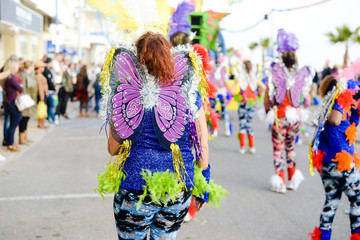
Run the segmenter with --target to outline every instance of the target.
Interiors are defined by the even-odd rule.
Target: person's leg
[[[240,102],[242,103],[239,103],[238,111],[239,127],[239,132],[238,136],[240,143],[240,153],[243,154],[245,153],[246,139],[246,103]]]
[[[3,135],[3,146],[7,146],[8,133],[10,125],[10,121],[9,106],[7,102],[5,102],[3,103],[4,109],[4,118]]]
[[[19,144],[26,144],[26,142],[25,138],[24,133],[26,129],[26,125],[27,123],[28,117],[22,117],[19,124]]]
[[[297,122],[293,124],[289,124],[286,135],[285,139],[287,167],[288,173],[288,179],[289,181],[287,185],[287,188],[291,190],[296,190],[304,179],[304,177],[300,170],[296,168],[296,162],[295,158],[296,154],[294,150],[295,142],[297,134],[298,135],[300,127],[300,122]]]
[[[321,240],[330,240],[331,236],[332,228],[333,221],[340,201],[344,182],[343,181],[343,176],[341,172],[336,170],[337,164],[324,164],[322,171],[320,174],[324,188],[325,192],[325,197],[326,197],[322,212],[320,218],[320,223],[319,227]]]
[[[352,235],[358,235],[360,238],[360,174],[358,169],[357,169],[354,165],[349,173],[344,173],[345,177],[345,185],[343,188],[344,193],[346,194],[349,200],[350,204],[350,211],[349,215],[350,219],[350,226]]]
[[[148,231],[156,213],[160,210],[160,205],[152,203],[148,196],[146,197],[138,210],[136,209],[139,199],[141,195],[140,191],[132,191],[121,189],[120,188],[118,192],[114,197],[114,201],[113,205],[114,209],[114,216],[115,218],[118,237],[119,240],[126,239],[143,239],[145,240],[148,233]]]
[[[9,106],[10,121],[10,125],[8,135],[8,145],[11,146],[14,144],[14,136],[16,128],[19,124],[21,119],[22,113],[18,111],[14,102],[12,102]]]
[[[255,106],[249,107],[251,106],[247,106],[246,113],[246,129],[248,136],[250,151],[250,153],[255,153],[256,151],[254,141],[254,131],[252,127],[252,122],[254,115],[255,110]]]
[[[165,239],[175,239],[187,213],[189,209],[191,201],[191,195],[192,191],[187,191],[181,193],[174,202],[168,201],[168,206],[161,209],[155,216],[150,228],[150,240]]]
[[[63,105],[63,109],[62,114],[63,116],[67,116],[66,112],[67,106],[68,101],[70,96],[70,93],[65,92],[63,102],[64,100]]]
[[[55,121],[54,104],[54,95],[53,93],[49,93],[49,95],[47,101],[47,107],[48,117],[47,119],[53,122]]]
[[[284,170],[285,166],[285,161],[283,155],[284,150],[285,152],[285,136],[286,132],[287,124],[286,120],[282,119],[278,119],[278,124],[273,123],[272,128],[272,132],[273,154],[273,160],[275,169],[275,173],[276,174],[271,177],[271,190],[277,192],[281,193],[285,193],[286,191],[285,180],[285,174]]]

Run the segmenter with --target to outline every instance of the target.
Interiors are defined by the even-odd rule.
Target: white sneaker
[[[232,136],[231,135],[230,130],[227,129],[225,132],[225,136],[228,137]]]
[[[212,135],[215,137],[219,136],[218,135],[218,132],[219,131],[215,130]]]
[[[270,190],[277,193],[282,193],[282,194],[286,193],[286,186],[282,179],[279,175],[276,174],[271,177],[270,182],[271,185]]]
[[[54,125],[55,123],[55,125],[59,125],[59,116],[57,115],[55,115]]]
[[[251,147],[250,149],[249,147],[249,153],[253,154],[256,153],[256,148],[255,147]]]
[[[185,217],[184,220],[184,222],[188,222],[192,220],[194,218],[188,213],[190,212],[188,212]]]
[[[0,161],[5,161],[6,159],[1,153],[0,156]]]
[[[239,151],[240,154],[245,154],[246,150],[246,148],[245,147],[241,147]]]

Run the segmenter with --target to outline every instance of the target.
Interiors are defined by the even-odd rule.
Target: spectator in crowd
[[[102,97],[100,81],[101,73],[101,68],[99,73],[98,71],[97,75],[96,73],[96,78],[93,84],[93,87],[95,91],[95,109],[97,116],[99,115],[100,107],[100,101]]]
[[[331,74],[330,61],[328,60],[327,59],[323,70],[321,73],[321,75],[322,79],[323,79],[327,76]]]
[[[30,61],[25,61],[23,70],[19,74],[23,82],[22,86],[24,90],[24,93],[27,94],[35,101],[37,96],[37,85],[35,79],[34,64]],[[36,107],[32,107],[23,111],[22,112],[22,117],[19,126],[19,144],[23,144],[26,145],[32,142],[28,137],[27,127],[30,117],[35,115],[36,113]]]
[[[70,63],[64,73],[63,72],[61,87],[59,91],[58,97],[59,99],[59,103],[56,110],[56,115],[58,116],[62,115],[64,118],[69,119],[69,118],[66,112],[67,104],[69,97],[70,97],[73,90],[73,76],[75,73],[74,68],[74,64]]]
[[[47,100],[49,93],[48,85],[47,80],[44,76],[43,74],[46,65],[42,61],[38,61],[35,65],[35,78],[37,86],[38,91],[37,102],[43,101],[45,104],[47,101]],[[46,117],[44,118],[38,118],[38,127],[41,128],[46,128],[45,123],[45,121]]]
[[[45,61],[46,66],[45,67],[43,74],[47,80],[48,87],[49,93],[46,104],[47,104],[47,111],[48,115],[47,120],[51,123],[55,123],[55,125],[58,125],[58,119],[55,118],[55,114],[54,110],[55,104],[55,98],[54,100],[55,94],[55,87],[53,74],[52,74],[51,70],[53,66],[52,65],[52,60],[51,58],[47,58]]]
[[[60,53],[57,53],[54,58],[53,60],[52,67],[53,75],[55,84],[56,84],[58,90],[61,86],[62,80],[62,76],[64,72],[64,68],[62,64],[64,56]]]
[[[4,80],[6,80],[11,74],[15,74],[17,72],[18,66],[14,65],[12,67],[6,70],[4,70],[4,68],[1,69],[0,74],[0,83],[3,95],[2,93],[2,95],[0,100],[3,105],[4,105],[5,97],[4,91],[3,87],[5,82]],[[5,161],[6,159],[0,152],[0,161]],[[6,146],[7,146],[5,135],[4,135],[3,145]],[[8,117],[8,122],[10,122],[9,117],[11,116],[7,115]],[[5,129],[5,120],[4,122],[4,131]],[[6,121],[6,116],[5,119]],[[6,129],[8,129],[7,127]],[[5,134],[5,130],[4,133]]]
[[[85,64],[80,70],[79,74],[77,76],[76,88],[77,96],[80,102],[80,117],[84,116],[83,115],[82,111],[85,106],[85,116],[88,117],[90,116],[88,110],[88,106],[89,98],[88,93],[89,79],[87,73],[87,68]]]
[[[4,86],[4,91],[6,96],[6,100],[4,101],[4,105],[5,115],[9,115],[10,125],[6,138],[4,139],[9,151],[16,152],[21,150],[14,142],[14,136],[16,128],[19,124],[21,119],[22,114],[17,108],[15,104],[15,100],[17,96],[21,94],[23,90],[15,76],[15,73],[18,72],[19,63],[18,63],[17,59],[9,59],[6,63],[4,67],[4,71],[11,69],[13,69],[11,74],[6,80]]]

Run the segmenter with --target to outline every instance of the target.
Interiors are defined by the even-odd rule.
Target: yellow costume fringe
[[[113,67],[112,63],[113,57],[115,53],[116,48],[115,47],[111,47],[107,53],[106,56],[103,68],[100,79],[101,80],[100,85],[101,83],[102,88],[101,92],[104,93],[107,89],[109,86],[110,77]]]
[[[181,186],[184,187],[185,187],[185,179],[186,169],[184,163],[179,146],[179,145],[173,143],[169,146],[172,151],[173,164],[174,170],[177,175],[177,179],[178,179]]]
[[[189,56],[193,65],[196,76],[200,79],[199,86],[199,93],[203,101],[208,103],[209,99],[208,98],[209,87],[206,81],[206,79],[203,72],[202,66],[199,62],[199,60],[196,55],[193,51],[189,51]]]

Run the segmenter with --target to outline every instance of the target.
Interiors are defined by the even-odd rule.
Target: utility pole
[[[82,59],[82,47],[81,43],[82,37],[82,2],[83,2],[82,0],[78,0],[79,5],[78,8],[78,58],[80,62]]]

